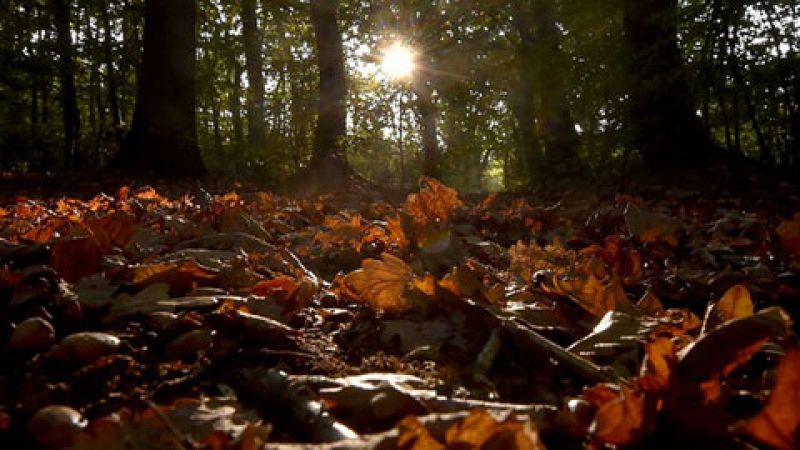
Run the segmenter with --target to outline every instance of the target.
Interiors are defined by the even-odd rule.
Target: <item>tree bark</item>
[[[647,165],[652,169],[667,167],[694,165],[701,162],[708,155],[711,145],[711,138],[694,112],[694,103],[691,97],[688,80],[677,39],[677,0],[624,0],[623,7],[624,38],[630,90],[628,126],[631,146],[639,150]]]
[[[315,135],[311,166],[320,175],[320,181],[332,184],[340,184],[349,172],[345,149],[346,123],[346,108],[347,86],[342,37],[338,24],[339,0],[311,0],[311,20],[315,35],[319,74],[318,120]]]
[[[423,168],[423,175],[436,178],[440,177],[440,152],[437,123],[438,117],[438,111],[433,99],[433,90],[430,80],[425,79],[424,74],[419,74],[415,75],[414,84],[414,91],[417,96],[418,108],[421,119],[421,132],[423,155],[424,159]]]
[[[556,22],[556,12],[551,0],[534,0],[531,17],[535,33],[534,52],[538,57],[538,62],[535,66],[541,103],[539,114],[541,122],[541,137],[543,142],[548,172],[562,174],[572,171],[577,161],[577,152],[580,142],[570,108],[570,104],[564,74],[570,72],[570,62],[561,49],[561,34]]]
[[[132,128],[126,140],[118,161],[123,169],[146,172],[152,172],[165,177],[199,176],[205,174],[205,168],[199,152],[196,133],[196,59],[195,55],[196,39],[195,25],[197,8],[196,0],[147,0],[145,6],[145,25],[142,63],[139,80],[139,86]]]
[[[103,48],[106,71],[106,79],[108,100],[111,117],[111,123],[118,148],[122,147],[124,136],[122,126],[121,115],[118,96],[118,88],[117,75],[114,67],[113,38],[112,26],[108,9],[110,5],[107,0],[102,6],[101,10],[104,32],[104,43]]]
[[[248,90],[248,149],[253,152],[263,150],[266,141],[265,128],[265,88],[261,38],[258,29],[258,23],[256,9],[256,0],[242,0],[241,18],[242,22],[247,74],[249,83]]]
[[[229,103],[231,112],[234,135],[234,145],[238,154],[244,147],[244,136],[241,113],[241,81],[242,69],[238,61],[234,61],[233,75],[231,82],[231,89],[229,95]]]
[[[53,0],[54,19],[57,36],[57,45],[59,57],[59,72],[61,87],[61,96],[63,112],[63,123],[64,131],[63,154],[65,169],[79,168],[80,163],[78,143],[80,127],[80,115],[77,103],[77,96],[74,77],[75,73],[70,22],[70,15],[71,4],[70,0]]]

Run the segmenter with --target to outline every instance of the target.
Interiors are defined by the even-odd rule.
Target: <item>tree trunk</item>
[[[79,168],[80,162],[78,144],[80,125],[80,115],[77,103],[77,96],[74,78],[75,73],[70,25],[70,14],[71,4],[70,0],[53,0],[54,19],[57,36],[57,45],[59,57],[59,72],[61,87],[61,96],[63,112],[64,138],[63,148],[65,169]]]
[[[550,0],[534,0],[531,12],[531,18],[534,34],[534,52],[539,62],[535,66],[539,94],[541,98],[539,116],[541,123],[541,137],[543,142],[548,172],[559,174],[563,174],[573,170],[577,160],[577,152],[580,141],[576,131],[569,105],[569,99],[564,74],[569,72],[570,62],[561,49],[561,34],[556,22],[556,12]]]
[[[263,68],[262,45],[258,25],[255,0],[242,0],[241,14],[248,81],[248,147],[251,152],[263,150],[266,138],[265,133],[265,86]]]
[[[433,99],[433,90],[429,80],[424,79],[424,74],[417,74],[414,79],[414,91],[417,96],[418,108],[421,119],[421,128],[422,146],[424,159],[423,170],[423,175],[436,178],[440,176],[439,166],[440,164],[440,150],[438,138],[437,121],[438,112]]]
[[[536,85],[535,68],[537,64],[535,53],[535,37],[529,20],[530,16],[525,4],[517,4],[512,20],[518,35],[518,41],[515,47],[515,62],[518,80],[515,92],[511,95],[512,103],[512,110],[516,120],[518,129],[518,143],[520,155],[520,160],[527,170],[530,183],[537,179],[542,165],[542,148],[536,128],[536,108],[535,103]]]
[[[319,74],[318,120],[315,135],[311,166],[318,173],[320,181],[330,185],[340,185],[349,171],[345,150],[346,122],[346,106],[347,88],[342,37],[338,25],[338,0],[311,0],[311,20],[315,35]]]
[[[695,114],[687,77],[677,39],[677,0],[624,0],[623,15],[625,38],[625,47],[630,90],[628,126],[631,146],[639,150],[647,165],[654,169],[670,166],[685,166],[699,163],[708,155],[711,144],[710,137]]]
[[[101,10],[104,30],[104,43],[103,48],[106,71],[106,77],[108,101],[111,117],[112,127],[118,148],[122,147],[124,135],[122,125],[120,108],[117,90],[117,75],[114,66],[113,48],[112,44],[113,40],[113,35],[112,26],[108,9],[110,5],[107,0],[102,6]]]
[[[196,39],[195,26],[197,6],[196,0],[147,0],[145,4],[145,18],[144,45],[137,98],[132,127],[119,158],[120,166],[127,170],[150,172],[167,177],[199,176],[205,174],[205,168],[198,148],[196,132],[196,106],[195,53]]]
[[[242,158],[238,153],[244,148],[244,137],[241,113],[241,81],[242,69],[238,61],[234,61],[233,77],[231,83],[231,88],[229,96],[229,103],[231,112],[234,135],[234,145],[237,152],[237,158]]]

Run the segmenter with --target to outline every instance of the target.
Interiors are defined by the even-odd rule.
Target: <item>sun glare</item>
[[[400,43],[396,43],[384,51],[381,67],[382,71],[389,77],[393,79],[405,79],[411,76],[414,71],[416,66],[414,51],[409,47]]]

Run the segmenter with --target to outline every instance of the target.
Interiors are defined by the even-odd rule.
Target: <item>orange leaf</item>
[[[645,415],[645,398],[644,393],[623,385],[622,389],[617,398],[601,405],[598,409],[591,430],[595,437],[604,442],[610,444],[622,445],[634,442],[641,434],[644,429]]]
[[[742,285],[736,285],[729,289],[723,296],[716,305],[717,309],[723,316],[725,321],[740,318],[749,317],[754,314],[754,306],[748,289]]]
[[[396,446],[398,450],[443,450],[446,448],[434,439],[426,428],[419,421],[415,416],[408,416],[401,421],[398,425],[400,433]]]
[[[539,440],[538,434],[529,423],[519,422],[512,419],[499,423],[487,412],[483,410],[473,410],[462,422],[450,428],[445,435],[448,448],[458,449],[535,450],[543,448]]]
[[[413,218],[414,224],[419,228],[446,223],[451,219],[456,209],[462,207],[463,203],[459,200],[457,191],[442,184],[438,181],[432,178],[426,177],[422,177],[420,181],[422,188],[419,193],[409,195],[405,204],[405,209],[409,215]]]
[[[779,363],[777,370],[777,382],[765,408],[757,415],[748,420],[745,425],[745,431],[751,436],[757,440],[781,450],[797,449],[800,444],[798,433],[800,429],[800,384],[800,349],[794,348],[788,350]]]
[[[401,310],[406,309],[408,305],[404,295],[413,278],[413,274],[409,266],[402,260],[390,254],[383,254],[381,260],[366,259],[362,263],[362,268],[345,276],[345,283],[365,301],[375,308],[381,310]]]

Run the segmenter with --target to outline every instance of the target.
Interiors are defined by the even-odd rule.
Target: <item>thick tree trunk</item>
[[[168,177],[198,176],[205,173],[197,142],[196,131],[196,104],[195,55],[196,37],[195,28],[197,0],[147,0],[145,6],[144,46],[137,98],[132,127],[118,160],[123,169],[153,173]]]
[[[259,151],[264,149],[266,137],[265,132],[265,85],[263,71],[262,47],[258,24],[255,0],[242,0],[242,7],[241,14],[247,73],[248,77],[248,146],[250,151]]]
[[[710,152],[711,139],[694,112],[694,104],[691,98],[687,76],[677,39],[676,17],[677,13],[677,0],[624,0],[623,16],[630,92],[628,125],[631,145],[640,151],[646,163],[654,169],[670,166],[696,165]]]
[[[318,120],[315,136],[311,166],[319,175],[320,181],[333,185],[340,185],[349,171],[345,150],[346,122],[346,106],[347,88],[342,37],[338,25],[338,0],[311,0],[311,19],[315,35],[319,74]]]
[[[414,84],[414,91],[417,96],[418,108],[421,120],[421,131],[423,155],[424,159],[423,170],[423,175],[438,178],[440,175],[439,164],[440,166],[440,150],[438,138],[437,119],[438,121],[438,111],[433,99],[433,90],[429,80],[424,79],[424,74],[419,74],[415,77]]]
[[[66,168],[79,168],[80,162],[78,144],[80,125],[80,115],[77,103],[77,96],[74,78],[75,73],[70,25],[70,15],[71,4],[70,0],[53,0],[54,19],[57,36],[57,45],[59,57],[59,72],[61,87],[61,97],[63,112],[64,138],[63,148],[64,156],[64,163]]]

